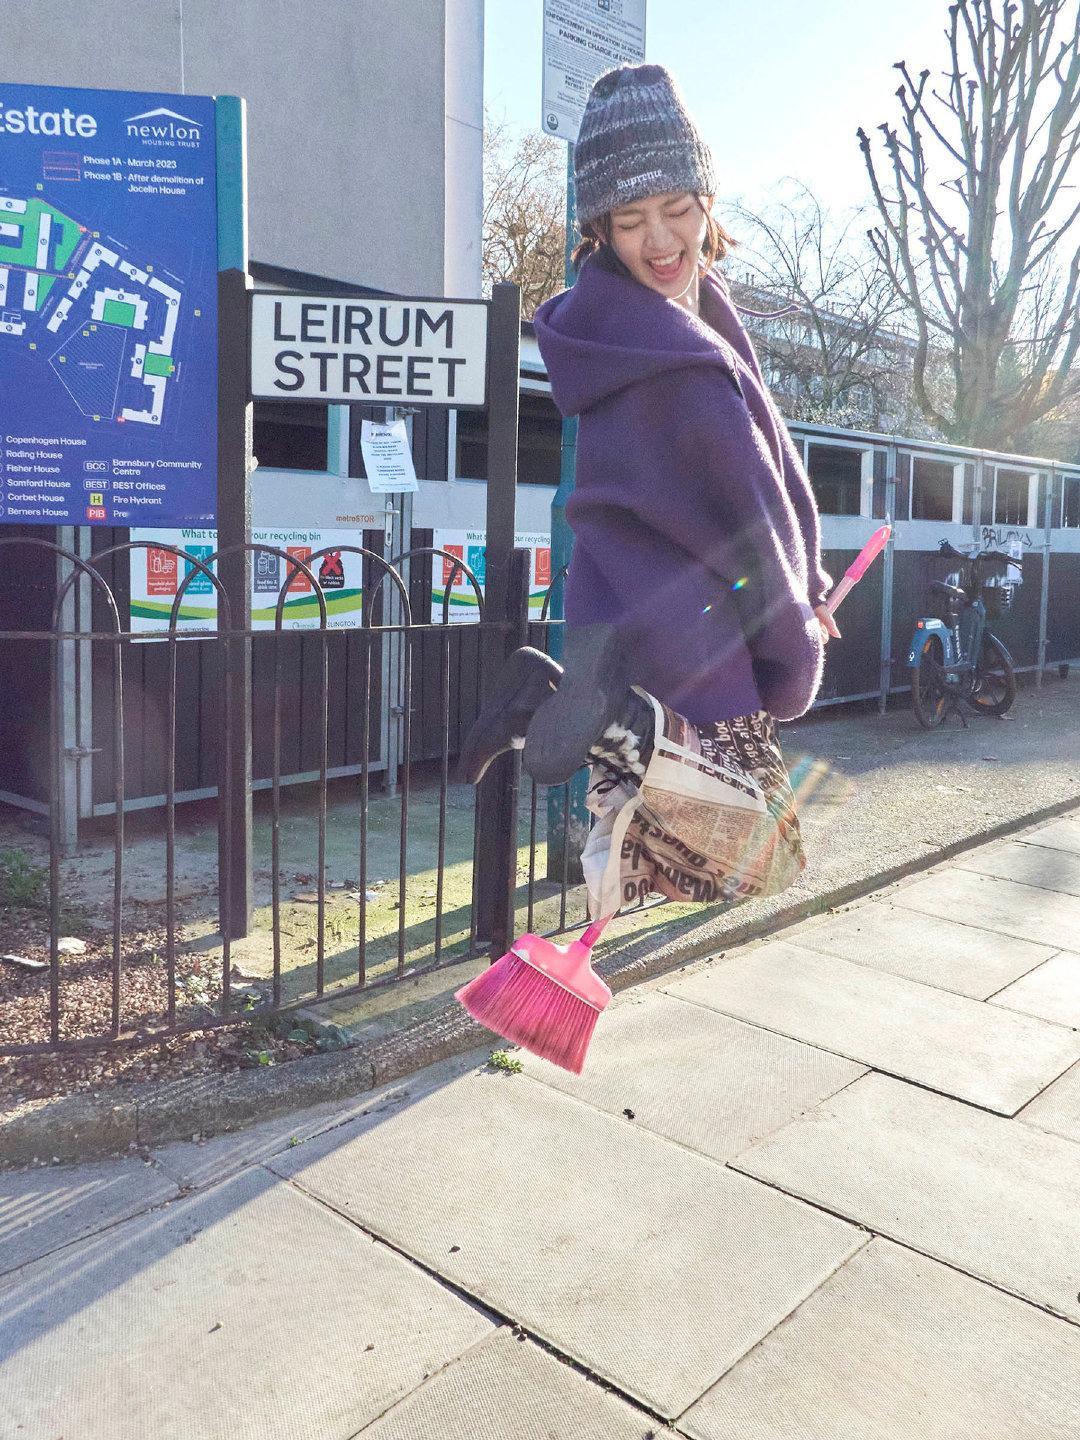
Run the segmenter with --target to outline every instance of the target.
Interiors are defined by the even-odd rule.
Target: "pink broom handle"
[[[591,923],[580,937],[578,944],[590,949],[596,942],[614,916],[608,915]]]
[[[886,523],[875,532],[846,571],[844,576],[825,601],[826,607],[834,614],[844,598],[861,578],[871,563],[887,544],[891,534],[891,524]]]

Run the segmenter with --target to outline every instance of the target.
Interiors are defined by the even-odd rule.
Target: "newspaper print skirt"
[[[610,768],[596,763],[591,767],[587,804],[596,819],[582,856],[592,918],[637,904],[654,892],[679,902],[722,903],[778,893],[789,887],[806,865],[792,787],[771,715],[764,711],[702,726],[693,724],[641,690],[637,692],[654,708],[654,744],[643,776],[613,775]]]

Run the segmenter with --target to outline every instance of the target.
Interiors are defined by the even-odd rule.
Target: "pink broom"
[[[529,933],[516,940],[509,952],[457,992],[456,999],[486,1028],[567,1070],[580,1075],[598,1017],[613,997],[610,989],[590,966],[591,949],[612,916],[593,922],[580,937],[565,947]]]
[[[846,571],[844,576],[826,599],[825,603],[830,612],[834,613],[842,601],[863,575],[871,563],[884,548],[891,534],[891,523],[886,523],[877,529]]]

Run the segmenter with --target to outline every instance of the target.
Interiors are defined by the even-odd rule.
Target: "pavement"
[[[1045,822],[899,881],[847,906],[621,991],[599,1023],[584,1075],[576,1078],[521,1052],[520,1074],[485,1068],[486,1047],[357,1097],[196,1144],[180,1142],[106,1162],[0,1172],[0,1430],[5,1440],[350,1440],[662,1440],[1075,1440],[1080,1427],[1080,817]]]

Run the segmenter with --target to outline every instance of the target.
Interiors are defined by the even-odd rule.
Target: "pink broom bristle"
[[[455,997],[480,1024],[535,1054],[575,1074],[580,1074],[600,1011],[511,951],[457,992]]]

